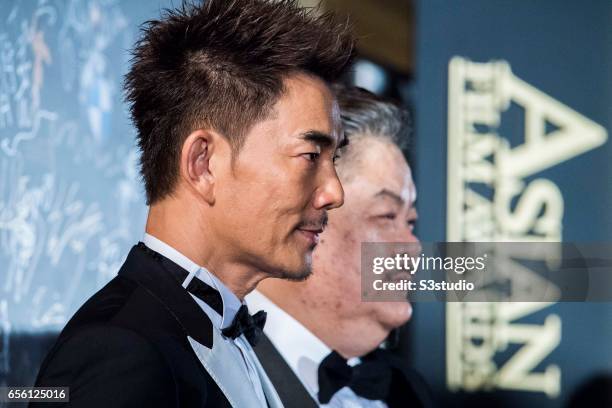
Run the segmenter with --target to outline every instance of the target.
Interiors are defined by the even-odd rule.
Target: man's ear
[[[213,205],[215,201],[215,176],[211,170],[210,161],[212,154],[214,154],[215,146],[218,136],[210,131],[199,129],[192,132],[186,139],[182,147],[180,163],[180,170],[181,176],[191,188],[194,191],[204,199],[208,204]]]

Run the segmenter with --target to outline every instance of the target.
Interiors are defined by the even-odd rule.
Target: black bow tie
[[[231,325],[228,327],[222,330],[222,334],[227,337],[234,339],[243,334],[254,348],[263,334],[263,329],[266,319],[266,312],[260,311],[251,316],[246,305],[242,305],[239,309]]]
[[[222,330],[222,335],[235,339],[243,333],[249,342],[253,347],[256,345],[263,333],[263,329],[266,319],[266,313],[262,311],[257,312],[255,315],[251,316],[246,305],[242,305],[239,309],[231,325]],[[223,316],[223,301],[221,295],[217,290],[198,278],[193,277],[185,289],[189,292],[204,302],[221,316]],[[189,275],[187,271],[170,260],[147,247],[144,243],[139,242],[138,246],[163,264],[173,275],[181,285]]]
[[[243,334],[254,348],[262,335],[266,319],[266,312],[260,311],[251,316],[246,305],[241,305],[230,326],[222,330],[222,334],[227,337],[234,339]],[[187,290],[202,300],[215,310],[223,317],[223,304],[220,293],[216,290],[199,279],[194,278],[187,287]]]
[[[350,387],[357,395],[370,400],[386,400],[389,394],[392,376],[392,367],[386,356],[387,350],[378,349],[361,358],[362,362],[352,367],[347,364],[347,360],[334,351],[324,358],[318,369],[318,380],[319,386],[318,399],[321,404],[327,404],[338,390],[346,386]]]

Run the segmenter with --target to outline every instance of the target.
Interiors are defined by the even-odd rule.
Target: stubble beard
[[[311,249],[308,255],[308,259],[304,262],[304,266],[299,270],[295,271],[290,271],[286,269],[280,269],[271,274],[271,278],[277,278],[287,280],[293,282],[302,282],[308,279],[312,274],[312,251]]]

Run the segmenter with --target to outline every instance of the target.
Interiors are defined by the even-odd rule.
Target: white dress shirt
[[[250,311],[266,310],[267,318],[263,331],[302,383],[314,400],[318,402],[318,368],[320,363],[332,350],[298,321],[258,291],[253,291],[245,298]],[[355,394],[351,388],[344,387],[335,393],[329,403],[319,406],[327,408],[357,408],[361,407],[372,408],[387,408],[386,402],[369,400]],[[348,364],[352,366],[360,362],[359,358],[349,359]]]
[[[189,293],[210,319],[214,330],[219,331],[230,326],[242,303],[237,296],[214,275],[205,268],[200,266],[167,244],[152,235],[145,233],[142,242],[150,249],[162,255],[186,270],[189,274],[182,285],[185,289],[193,278],[199,279],[215,289],[220,293],[223,306],[223,314],[219,315],[214,309],[194,295]],[[244,367],[261,407],[268,407],[260,378],[255,365],[251,359],[254,354],[250,345],[243,335],[233,339],[224,336],[222,340],[232,344],[233,355]]]

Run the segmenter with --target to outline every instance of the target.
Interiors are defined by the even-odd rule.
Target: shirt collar
[[[315,399],[318,392],[318,367],[322,360],[331,352],[330,348],[298,321],[258,291],[256,290],[247,295],[246,300],[250,310],[263,310],[267,311],[267,317],[264,332],[275,347],[300,380]]]
[[[193,277],[197,278],[215,289],[220,293],[223,305],[223,315],[221,316],[215,311],[199,299],[192,295],[194,299],[204,310],[211,319],[212,323],[219,329],[223,329],[230,326],[235,316],[241,305],[239,298],[212,273],[205,268],[200,266],[184,255],[169,245],[157,238],[145,232],[142,241],[147,247],[169,259],[184,269],[189,273],[189,279]]]

